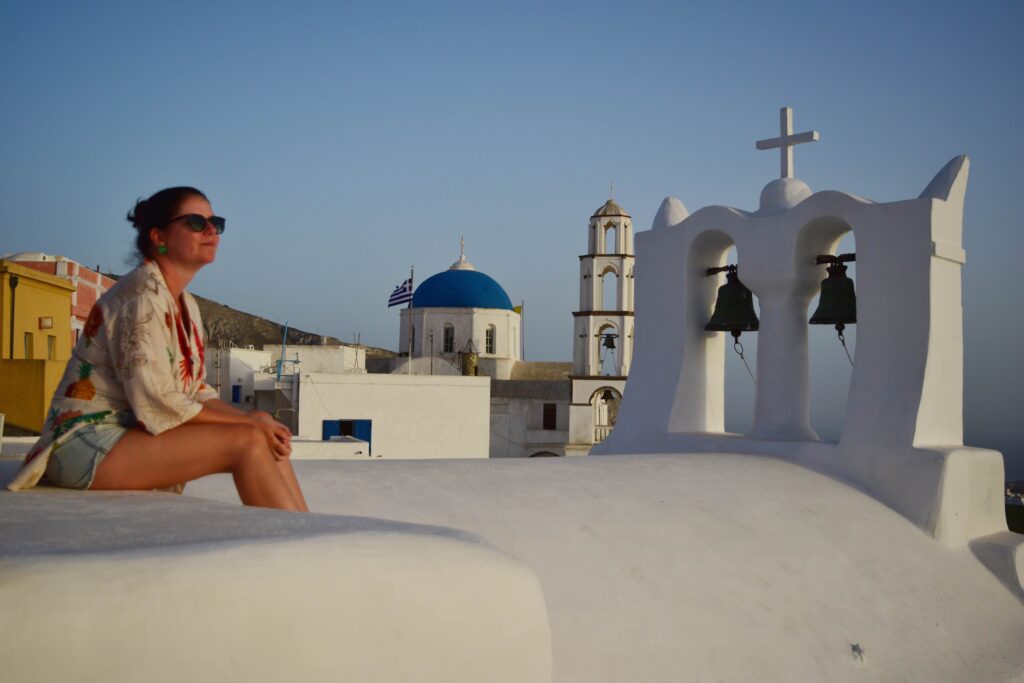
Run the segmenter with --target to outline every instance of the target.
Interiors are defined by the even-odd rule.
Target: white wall
[[[299,389],[299,437],[318,440],[322,434],[322,421],[326,419],[372,419],[372,456],[387,458],[487,458],[489,450],[490,379],[486,377],[453,377],[405,375],[301,373]]]
[[[232,402],[232,386],[237,384],[242,386],[240,404],[255,407],[255,396],[254,374],[271,365],[271,355],[267,351],[231,347],[233,348],[208,348],[206,356],[207,384],[219,389],[221,401]]]
[[[474,348],[482,358],[503,358],[515,360],[521,359],[520,336],[520,315],[511,310],[475,308],[415,308],[401,310],[400,334],[398,351],[405,354],[409,352],[408,322],[411,311],[415,332],[413,356],[430,356],[430,335],[433,331],[433,352],[436,357],[443,352],[443,329],[446,323],[454,327],[454,351],[458,352],[464,348],[468,340],[472,340]],[[485,337],[487,327],[493,324],[496,331],[494,355],[486,353]]]
[[[286,347],[286,356],[288,360],[299,359],[299,371],[303,373],[365,373],[365,348],[345,346],[319,346],[295,345]],[[277,360],[281,357],[281,345],[264,345],[263,350],[270,353],[272,364],[276,364]],[[283,373],[287,374],[295,371],[294,364],[288,363],[283,367]]]
[[[543,450],[561,456],[565,455],[565,445],[569,437],[569,400],[537,399],[494,398],[491,402],[491,429],[490,458],[529,457]],[[543,411],[545,403],[554,403],[556,407],[556,429],[550,430],[543,429]]]
[[[437,351],[432,358],[429,354],[422,356],[414,356],[410,366],[410,362],[407,357],[397,357],[392,360],[392,374],[451,375],[462,375],[462,369],[457,356],[453,354],[441,354]],[[494,379],[510,379],[513,368],[518,361],[504,358],[483,356],[478,359],[478,375],[490,377]]]

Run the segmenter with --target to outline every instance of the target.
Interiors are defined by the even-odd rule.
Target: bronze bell
[[[728,331],[737,339],[743,331],[758,331],[759,321],[753,307],[753,294],[738,278],[736,264],[727,266],[707,269],[707,276],[726,271],[726,283],[719,288],[713,313],[711,318],[705,327],[706,331]]]
[[[603,335],[604,339],[603,344],[604,348],[612,350],[616,348],[614,340],[618,335],[613,333],[607,333]]]
[[[854,283],[846,274],[847,270],[846,262],[855,261],[855,254],[843,254],[839,256],[818,256],[816,260],[818,264],[828,263],[827,278],[822,281],[818,307],[810,319],[809,324],[833,325],[840,331],[848,324],[856,324],[856,299]]]

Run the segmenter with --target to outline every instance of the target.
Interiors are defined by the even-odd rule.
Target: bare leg
[[[295,496],[277,464],[261,431],[249,425],[185,424],[155,436],[138,429],[131,429],[114,447],[99,465],[91,488],[95,490],[145,490],[176,485],[213,473],[231,472],[243,504],[299,511],[305,507]]]
[[[300,506],[301,511],[309,512],[309,510],[305,500],[291,462],[291,458],[284,458],[277,461],[277,465],[293,496]]]

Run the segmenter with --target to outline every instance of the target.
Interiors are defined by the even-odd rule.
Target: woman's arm
[[[187,422],[193,424],[249,424],[258,428],[263,432],[272,451],[277,459],[288,457],[291,453],[291,432],[286,426],[275,420],[267,413],[263,411],[247,412],[216,398],[212,398],[202,402],[202,410]]]
[[[204,406],[218,412],[222,412],[230,415],[243,416],[252,416],[256,413],[243,410],[223,401],[218,398],[212,398],[201,402]]]

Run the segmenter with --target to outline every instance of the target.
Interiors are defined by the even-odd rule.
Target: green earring
[[[166,245],[159,245],[157,250],[159,254],[163,255],[167,253],[167,249]]]

